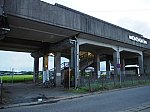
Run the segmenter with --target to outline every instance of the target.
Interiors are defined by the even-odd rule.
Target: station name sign
[[[147,41],[144,39],[134,36],[129,35],[129,39],[133,41],[135,41],[143,44],[147,44]]]

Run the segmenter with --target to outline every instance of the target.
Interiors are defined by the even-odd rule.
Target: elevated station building
[[[125,65],[138,65],[140,74],[150,74],[150,40],[135,32],[123,28],[99,19],[80,12],[64,6],[57,4],[54,5],[43,2],[39,0],[0,0],[0,50],[12,51],[25,52],[31,53],[31,55],[34,59],[34,80],[37,81],[38,74],[39,68],[39,58],[43,56],[43,70],[44,72],[48,70],[48,57],[49,53],[53,53],[55,57],[55,64],[54,70],[56,87],[61,84],[61,57],[67,57],[70,61],[69,67],[75,72],[73,72],[75,79],[75,87],[77,87],[80,76],[80,72],[85,70],[87,67],[92,66],[94,67],[95,74],[97,77],[100,73],[100,66],[99,62],[102,60],[106,60],[106,70],[110,72],[110,62],[114,67],[114,74],[118,75],[125,70]]]

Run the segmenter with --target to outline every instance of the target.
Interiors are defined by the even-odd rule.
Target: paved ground
[[[150,108],[146,109],[139,112],[150,112]]]
[[[47,99],[52,99],[61,98],[63,97],[76,95],[77,94],[73,93],[66,92],[64,88],[63,87],[55,88],[45,88],[40,85],[36,85],[32,83],[17,83],[13,84],[4,84],[4,92],[5,90],[4,95],[4,104],[7,105],[12,104],[25,103],[34,102],[38,100],[38,99],[42,97],[42,98],[46,100]]]
[[[143,87],[129,89],[117,91],[108,92],[100,94],[91,95],[79,98],[72,99],[68,100],[64,100],[53,103],[42,104],[40,105],[25,106],[12,108],[2,109],[0,111],[3,112],[31,112],[29,111],[36,112],[77,112],[121,112],[136,112],[138,111],[134,110],[136,107],[139,107],[139,105],[146,105],[144,104],[150,105],[150,86],[145,86]],[[142,110],[141,112],[149,112],[149,108]],[[131,111],[129,110],[133,108],[133,111]]]
[[[147,103],[141,104],[131,108],[126,109],[128,110],[120,111],[121,112],[150,112],[150,103],[148,101]]]

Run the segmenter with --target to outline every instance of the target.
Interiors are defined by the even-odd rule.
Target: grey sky
[[[52,4],[57,3],[67,6],[71,8],[85,13],[95,17],[114,24],[125,28],[141,34],[145,37],[150,39],[150,0],[41,0]],[[31,54],[21,53],[17,53],[5,52],[1,51],[0,54],[0,70],[9,70],[13,67],[15,69],[19,71],[22,70],[33,70],[33,58],[29,55]],[[52,59],[50,59],[50,67],[52,67],[53,66]],[[40,63],[42,63],[41,60]],[[39,68],[42,69],[42,67]]]

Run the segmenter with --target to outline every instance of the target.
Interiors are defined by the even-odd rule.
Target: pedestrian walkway
[[[67,92],[67,89],[64,89],[64,87],[50,88],[45,88],[41,85],[36,85],[33,83],[23,83],[7,84],[8,83],[4,84],[3,99],[3,105],[17,104],[20,103],[28,103],[35,102],[39,100],[43,100],[41,101],[52,99],[56,99],[66,97],[77,95],[77,93],[75,93]]]
[[[45,88],[38,84],[39,85],[36,85],[32,83],[16,83],[14,84],[4,84],[4,102],[1,106],[0,104],[0,109],[7,108],[18,107],[22,106],[26,106],[37,105],[47,103],[54,103],[63,100],[72,99],[86,96],[98,94],[107,92],[120,91],[121,89],[117,89],[108,91],[103,91],[85,94],[72,93],[67,91],[68,90],[63,88],[65,87],[49,88]],[[150,112],[150,103],[145,104],[147,103],[134,107],[129,108],[125,110],[119,111],[120,112]],[[123,89],[122,90],[126,89],[130,89],[128,88],[121,88]]]

